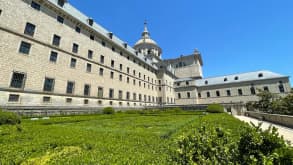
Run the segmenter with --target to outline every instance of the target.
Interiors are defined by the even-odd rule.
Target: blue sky
[[[269,70],[290,76],[292,82],[293,70],[293,0],[169,0],[125,0],[121,1],[113,0],[102,1],[88,0],[70,0],[69,2],[85,14],[93,18],[98,23],[108,30],[113,32],[116,36],[132,45],[139,39],[143,29],[143,25],[145,18],[148,22],[148,28],[152,37],[160,46],[163,50],[163,58],[172,58],[177,57],[182,54],[187,55],[191,54],[196,47],[201,52],[204,64],[203,69],[205,77],[209,77],[228,74],[260,70],[264,69]]]

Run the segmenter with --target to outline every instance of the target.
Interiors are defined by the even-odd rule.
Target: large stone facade
[[[265,84],[273,89],[282,81],[285,89],[284,95],[290,88],[288,77],[284,76],[266,79],[259,81],[251,80],[238,83],[210,85],[198,85],[199,81],[204,81],[202,70],[203,61],[200,54],[197,50],[191,55],[181,57],[177,59],[161,60],[162,49],[150,37],[146,24],[141,38],[133,48],[115,36],[112,32],[108,31],[80,12],[64,0],[10,0],[0,2],[0,70],[0,106],[5,107],[48,107],[52,106],[65,107],[104,107],[109,106],[125,108],[180,104],[206,104],[216,102],[222,103],[229,102],[244,102],[256,98],[249,96],[246,91],[252,82],[261,87]],[[220,90],[222,94],[228,87],[232,90],[238,90],[239,86],[243,87],[243,96],[227,97],[223,95],[214,97],[214,91]],[[212,93],[208,99],[203,96],[208,90]],[[280,93],[277,89],[272,92]],[[185,84],[185,86],[178,85],[178,83]]]

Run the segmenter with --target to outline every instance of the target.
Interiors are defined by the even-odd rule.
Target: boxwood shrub
[[[110,107],[105,107],[103,110],[103,114],[114,114],[115,112],[114,108]]]
[[[0,109],[0,125],[7,124],[13,125],[18,124],[22,123],[21,122],[21,118],[16,114],[12,112],[7,112]]]
[[[212,113],[223,113],[224,111],[224,107],[222,105],[218,104],[210,104],[209,106],[208,104],[207,111],[207,112]]]

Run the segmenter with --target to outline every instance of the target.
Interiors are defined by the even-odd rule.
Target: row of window
[[[278,86],[279,91],[280,93],[284,93],[285,91],[284,85],[281,82]],[[250,94],[252,95],[256,95],[256,88],[254,87],[250,87]],[[237,91],[239,96],[242,96],[243,95],[243,91],[242,89],[238,89]],[[231,95],[231,90],[226,90],[226,96],[231,96],[232,94]],[[268,86],[264,86],[263,89],[264,91],[268,91],[269,93],[269,88]],[[221,95],[220,91],[216,91],[216,96],[218,97],[222,96]],[[206,96],[207,98],[211,97],[211,93],[210,92],[206,92]],[[198,93],[198,97],[201,98],[201,93]]]
[[[22,41],[19,50],[19,52],[25,54],[29,54],[31,48],[31,44],[26,42]],[[32,36],[34,35],[35,28],[36,26],[30,23],[27,23],[25,28],[24,33],[25,34]],[[61,37],[55,34],[53,36],[52,45],[57,46],[59,46],[60,45]],[[55,62],[57,61],[58,53],[56,52],[52,52],[51,54],[50,61]],[[78,53],[79,45],[75,43],[73,43],[72,48],[72,52],[74,53]],[[95,53],[91,50],[88,50],[88,57],[89,59],[93,59],[93,54]],[[100,60],[98,61],[102,64],[106,63],[105,62],[105,57],[102,55],[100,55]],[[72,59],[70,67],[74,68],[76,63],[76,59]],[[111,67],[114,68],[115,66],[115,61],[113,60],[111,60]],[[87,71],[91,71],[90,70],[91,65],[89,63],[87,66]],[[119,70],[121,71],[123,70],[123,66],[121,63],[119,66]],[[127,67],[127,73],[130,74],[130,69],[131,68]],[[136,70],[133,70],[133,76],[136,76]],[[140,72],[138,74],[139,79],[140,78],[142,77],[142,76]],[[147,77],[147,81],[150,82],[150,77]],[[154,80],[152,77],[151,80],[152,84],[154,81]],[[145,75],[143,77],[146,81],[146,75]],[[161,84],[160,80],[159,79],[159,84]],[[168,84],[167,80],[166,79],[166,84]],[[156,84],[156,79],[155,82]]]
[[[20,101],[20,95],[18,94],[10,94],[8,98],[8,102],[12,102],[15,103]],[[52,102],[52,98],[49,96],[43,96],[42,98],[42,102],[45,103],[50,103]],[[65,98],[65,102],[69,104],[73,102],[73,98]],[[90,104],[90,103],[89,99],[84,99],[83,102],[86,106],[86,104]],[[139,105],[140,106],[144,106],[144,103],[138,103],[140,104],[134,103],[133,102],[133,106],[135,106]],[[103,101],[102,100],[98,100],[97,103],[99,105],[103,105]],[[114,101],[109,101],[109,105],[114,105]],[[123,102],[119,101],[118,103],[121,107],[123,104]],[[129,106],[130,106],[130,102],[127,102],[126,105]]]
[[[11,81],[10,86],[10,87],[15,88],[20,88],[20,89],[24,88],[25,82],[26,77],[24,73],[14,72],[13,73]],[[54,90],[55,83],[55,79],[51,78],[45,77],[45,79],[43,87],[43,91],[48,92],[53,92]],[[67,84],[66,90],[66,94],[74,94],[75,84],[75,82],[73,81],[68,81]],[[90,96],[91,94],[91,85],[87,84],[85,84],[84,87],[83,95],[86,96]],[[104,88],[102,87],[98,87],[98,92],[97,97],[99,98],[103,98],[104,96]],[[109,89],[109,95],[108,97],[112,99],[114,98],[114,89]],[[118,93],[118,99],[123,99],[123,91],[119,90]],[[126,92],[126,100],[130,100],[130,92]],[[153,96],[151,101],[151,97],[152,96],[148,96],[148,100],[149,102],[153,101],[152,102],[156,101],[154,99],[155,97]],[[137,94],[135,93],[133,93],[133,100],[137,100]],[[142,94],[138,94],[138,100],[141,101],[142,101]],[[147,101],[147,95],[143,95],[144,97],[144,101]]]
[[[25,34],[32,36],[34,35],[35,30],[36,26],[30,23],[27,23],[25,30]],[[58,46],[60,45],[61,36],[55,35],[54,34],[53,45]],[[39,11],[41,7],[41,5],[33,1],[32,0],[31,7]],[[79,44],[74,43],[72,48],[72,52],[74,53],[78,53]],[[63,24],[64,22],[64,18],[58,15],[56,19],[58,22]],[[81,33],[81,29],[78,25],[77,27],[76,25],[75,30],[77,33]],[[149,68],[151,67],[147,67],[144,65],[143,64],[143,68],[148,70],[152,72],[153,73],[155,73],[156,72]],[[133,58],[133,62],[138,64],[140,66],[142,65],[141,63],[136,61],[137,60]],[[88,22],[92,27],[93,21],[92,19],[88,19]],[[95,40],[95,36],[92,34],[89,36],[91,40]],[[106,47],[106,43],[105,41],[101,41],[102,46]],[[111,50],[114,52],[116,52],[115,46],[114,48],[112,45]],[[113,33],[109,33],[110,40],[113,36]],[[125,43],[123,44],[124,48],[127,48],[127,44]],[[119,54],[123,56],[123,52],[122,51],[118,52],[121,53]],[[127,56],[128,57],[125,56],[129,61],[131,57]],[[92,58],[92,54],[88,56],[90,57],[88,58]],[[136,55],[138,55],[138,52],[136,52]],[[147,60],[145,57],[145,61]]]

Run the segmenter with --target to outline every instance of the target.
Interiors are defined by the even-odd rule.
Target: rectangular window
[[[35,28],[36,26],[30,23],[26,23],[26,28],[25,26],[24,34],[31,36],[33,36],[35,31]]]
[[[122,71],[123,67],[123,65],[121,63],[119,69],[120,67],[120,71]]]
[[[178,93],[178,99],[181,99],[181,93]]]
[[[229,90],[226,91],[227,95],[227,96],[231,96],[231,91]]]
[[[85,105],[89,104],[89,100],[88,99],[84,99],[84,104],[87,104]]]
[[[64,23],[64,18],[60,16],[57,16],[57,21],[62,24]]]
[[[211,97],[210,96],[210,92],[207,92],[207,98]]]
[[[110,74],[110,78],[113,79],[114,77],[114,72],[111,71]]]
[[[88,58],[91,59],[93,58],[93,51],[92,50],[88,50]]]
[[[220,97],[220,91],[216,91],[217,98],[218,97]]]
[[[102,87],[98,87],[98,96],[99,98],[103,98],[103,88]]]
[[[114,89],[109,89],[109,98],[114,98]]]
[[[49,92],[53,92],[54,88],[54,82],[55,80],[51,78],[47,78],[46,76],[45,80],[43,90]]]
[[[51,51],[50,57],[49,61],[50,59],[50,62],[52,62],[56,63],[57,61],[58,53],[53,51]]]
[[[95,39],[94,35],[90,35],[90,39],[93,40]]]
[[[19,102],[19,100],[20,96],[15,94],[10,94],[8,100],[8,102]]]
[[[115,64],[114,60],[111,60],[111,67],[114,67],[114,62]]]
[[[102,68],[100,68],[99,71],[99,75],[102,76],[103,76],[104,69]]]
[[[134,69],[133,71],[133,75],[135,76],[136,75],[136,71]]]
[[[252,95],[255,95],[256,93],[255,89],[256,88],[252,87],[250,89]]]
[[[52,44],[56,46],[59,46],[60,44],[61,37],[57,35],[54,34]]]
[[[120,89],[119,92],[119,99],[123,99],[123,93]]]
[[[75,58],[71,58],[70,65],[71,68],[75,68],[76,66],[77,60]]]
[[[78,49],[79,45],[75,43],[73,43],[72,50],[73,53],[78,53]]]
[[[126,95],[126,99],[129,100],[130,100],[130,92],[127,92]]]
[[[285,93],[285,89],[283,84],[281,84],[278,86],[279,88],[280,93]]]
[[[19,49],[19,53],[28,54],[29,54],[31,46],[31,44],[26,42],[22,41]]]
[[[75,29],[76,32],[78,33],[82,32],[81,31],[80,27],[76,26]]]
[[[128,76],[127,78],[127,82],[128,84],[130,80]]]
[[[10,85],[10,87],[15,88],[24,88],[25,82],[25,75],[24,73],[14,72],[13,73]]]
[[[143,100],[142,99],[142,95],[140,93],[139,95],[139,101]]]
[[[133,85],[136,85],[136,82],[134,78],[133,81]]]
[[[141,78],[141,73],[139,71],[139,78]]]
[[[119,75],[119,80],[122,81],[122,74]]]
[[[50,103],[51,101],[51,97],[45,96],[43,98],[43,102],[46,103]]]
[[[69,81],[67,82],[67,86],[66,93],[69,94],[73,94],[74,92],[74,85],[75,83],[71,81]]]
[[[90,85],[86,84],[84,86],[84,94],[85,96],[89,96],[90,94]]]
[[[41,5],[33,1],[31,3],[31,7],[39,11],[40,11],[41,6],[39,6]]]
[[[136,93],[133,93],[133,100],[136,100]]]
[[[66,103],[72,103],[72,98],[66,98]]]
[[[127,68],[127,72],[129,75],[130,70],[128,66]]]
[[[242,89],[238,89],[238,95],[241,96],[243,95]]]
[[[187,98],[190,98],[191,96],[190,92],[187,92]]]
[[[104,61],[104,56],[102,54],[100,57],[100,63],[102,63],[103,65]]]
[[[86,71],[89,72],[91,72],[92,66],[91,64],[87,63]]]
[[[264,86],[263,90],[264,88],[264,92],[265,91],[269,92],[269,90],[268,86]]]

